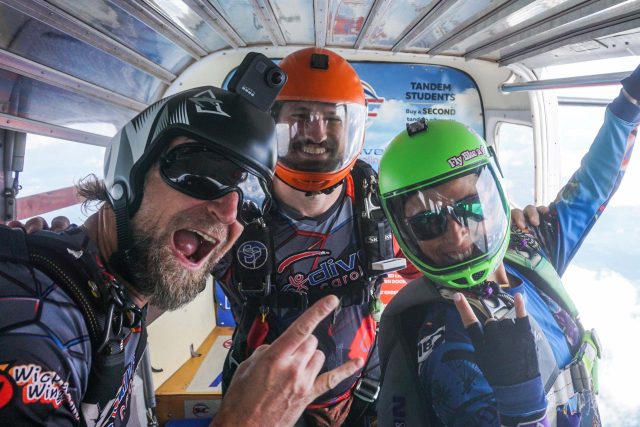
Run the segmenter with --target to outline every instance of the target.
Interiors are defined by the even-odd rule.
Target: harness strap
[[[124,371],[124,352],[121,347],[124,336],[121,326],[127,313],[119,309],[130,307],[124,302],[128,301],[123,293],[114,293],[115,282],[107,283],[102,275],[103,271],[99,260],[86,250],[90,239],[78,229],[68,230],[65,236],[45,231],[27,235],[21,230],[0,226],[0,258],[15,262],[21,262],[40,271],[47,276],[71,298],[82,315],[90,337],[92,352],[91,370],[87,388],[83,397],[83,402],[105,404],[113,398],[121,385]],[[120,322],[120,326],[112,330],[112,318],[104,315],[107,304],[112,311],[117,308]],[[146,331],[143,325],[136,354],[136,363],[141,358],[146,342]],[[100,344],[103,334],[110,343],[108,351],[100,351]],[[126,323],[133,327],[142,316],[138,315],[131,321]]]
[[[366,376],[360,378],[356,384],[353,391],[353,395],[359,399],[367,403],[373,403],[377,399],[380,389],[381,381]]]
[[[311,305],[320,299],[328,295],[335,295],[340,298],[342,307],[346,307],[354,305],[361,305],[370,301],[371,294],[370,289],[373,285],[370,283],[364,283],[359,286],[353,284],[346,287],[334,288],[330,288],[314,291],[308,294],[305,293],[301,294],[291,292],[283,293],[273,293],[262,299],[261,305],[270,307],[287,308],[297,308],[301,310],[305,310]]]
[[[579,360],[582,364],[576,373],[584,368],[588,374],[589,380],[581,380],[587,376],[574,374],[575,379],[589,385],[589,389],[597,393],[599,388],[598,381],[598,360],[601,355],[601,346],[594,328],[586,331],[582,324],[576,307],[563,285],[559,276],[546,257],[534,235],[523,232],[516,228],[512,228],[510,248],[504,256],[516,270],[532,282],[538,288],[548,295],[569,314],[581,333],[583,341],[579,350],[574,357],[574,361]],[[577,386],[579,392],[586,389],[582,386]]]
[[[380,324],[379,349],[383,384],[377,408],[379,425],[430,426],[434,415],[430,405],[425,405],[427,394],[417,376],[418,368],[416,349],[419,328],[425,317],[426,309],[430,304],[445,301],[433,286],[428,286],[424,283],[426,279],[422,277],[407,284],[391,301],[384,310]]]
[[[377,351],[378,337],[378,324],[376,324],[376,328],[374,336],[374,340],[370,348],[367,359],[363,367],[361,375],[356,384],[352,392],[353,392],[354,396],[366,403],[373,403],[377,398],[380,391],[380,386],[381,382],[380,378],[373,378],[370,374],[375,367],[371,368],[370,365],[374,351]]]
[[[594,330],[586,331],[586,337],[583,342],[580,350],[569,365],[560,371],[553,384],[547,393],[546,397],[548,402],[547,411],[547,417],[553,426],[557,417],[556,408],[559,406],[565,405],[574,397],[586,391],[591,391],[597,393],[597,382],[595,381],[596,375],[592,376],[593,367],[597,365],[597,361],[600,357],[600,345]]]
[[[402,258],[394,258],[393,239],[390,225],[383,212],[378,193],[377,173],[369,164],[361,160],[357,160],[351,172],[353,191],[353,204],[355,208],[354,216],[359,247],[362,251],[363,267],[368,278],[374,278],[406,267],[406,260]]]
[[[353,398],[350,410],[345,421],[345,425],[354,426],[362,425],[363,417],[367,414],[367,410],[374,404],[378,398],[381,388],[381,377],[375,378],[370,374],[374,371],[375,367],[369,368],[373,353],[377,348],[378,331],[376,327],[374,339],[366,361],[361,374],[355,385],[351,390]]]

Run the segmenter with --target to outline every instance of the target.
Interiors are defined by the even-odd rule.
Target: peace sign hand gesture
[[[460,292],[454,296],[454,302],[475,349],[476,362],[492,387],[499,386],[508,386],[523,383],[540,375],[538,365],[535,340],[521,294],[516,294],[515,301],[516,319],[505,318],[498,320],[492,318],[487,320],[483,329],[465,297]]]

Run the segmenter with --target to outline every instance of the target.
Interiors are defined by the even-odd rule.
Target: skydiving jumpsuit
[[[49,277],[25,260],[17,259],[4,234],[0,251],[0,426],[122,426],[127,425],[134,374],[146,342],[140,327],[132,329],[123,328],[122,339],[114,349],[112,361],[117,361],[123,370],[121,376],[105,379],[111,387],[98,387],[99,397],[88,395],[95,362],[88,328],[84,317],[76,302]],[[55,239],[69,242],[69,250],[77,268],[90,270],[94,285],[103,279],[104,270],[101,266],[97,249],[81,228],[72,227]],[[95,317],[104,324],[104,314],[96,310]],[[76,257],[91,260],[81,265]],[[112,394],[106,396],[101,392],[108,389]]]
[[[318,338],[318,347],[326,356],[323,372],[338,367],[350,359],[359,358],[366,359],[370,352],[374,338],[376,325],[371,315],[368,302],[359,300],[363,292],[367,292],[364,285],[365,274],[360,259],[354,220],[354,208],[349,185],[344,185],[340,198],[328,211],[318,218],[302,217],[285,206],[277,206],[268,213],[265,219],[273,235],[275,255],[275,287],[266,311],[265,324],[256,312],[242,307],[244,300],[237,287],[237,279],[233,274],[233,268],[227,270],[220,279],[224,290],[230,300],[234,316],[238,321],[231,349],[227,357],[224,370],[224,382],[228,385],[238,363],[245,359],[261,342],[253,344],[248,336],[254,321],[269,329],[264,343],[269,343],[282,334],[291,323],[302,314],[305,308],[321,296],[353,290],[356,295],[345,295],[342,299],[342,305],[334,315],[322,321],[313,334]],[[360,375],[359,371],[316,399],[310,407],[322,408],[337,404],[350,396],[351,389]],[[377,367],[377,352],[373,351],[369,367]],[[308,302],[300,307],[299,303],[308,297]]]
[[[470,426],[497,426],[501,421],[497,407],[496,395],[501,412],[516,420],[521,416],[524,420],[544,399],[544,391],[530,381],[517,386],[492,388],[482,374],[473,357],[474,350],[456,309],[452,303],[444,302],[431,305],[422,325],[418,337],[418,367],[421,384],[432,409],[431,425]],[[550,261],[559,275],[563,273],[593,225],[602,213],[618,186],[630,157],[640,119],[640,108],[628,102],[620,95],[607,109],[603,125],[579,169],[561,190],[548,215],[543,216],[540,227],[529,229],[540,246],[542,256]],[[505,266],[511,282],[511,288],[506,290],[509,294],[522,293],[528,314],[540,327],[553,352],[551,360],[559,369],[567,366],[580,345],[580,332],[569,314],[556,302],[536,287],[505,259]],[[596,399],[590,390],[575,396],[568,403],[557,408],[557,426],[600,425]],[[526,422],[518,425],[547,425],[548,420],[542,420],[539,424]]]

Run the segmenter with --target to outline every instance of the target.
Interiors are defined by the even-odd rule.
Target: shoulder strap
[[[43,232],[28,235],[21,229],[15,229],[0,225],[0,258],[8,261],[32,265],[56,282],[77,305],[85,319],[94,349],[100,335],[101,327],[96,318],[93,308],[99,301],[99,295],[91,294],[85,283],[96,279],[87,276],[86,270],[80,269],[76,266],[71,267],[69,257],[81,256],[84,252],[83,248],[71,245],[67,242],[63,243],[55,233]]]
[[[578,310],[566,290],[557,272],[553,266],[542,253],[540,246],[534,236],[516,229],[512,228],[511,233],[511,241],[508,249],[505,255],[505,259],[521,274],[557,302],[571,315],[575,321],[578,317]]]
[[[358,158],[351,172],[353,183],[353,204],[355,208],[355,217],[358,242],[358,246],[362,249],[364,265],[368,276],[373,278],[404,267],[405,263],[399,267],[396,262],[385,268],[379,264],[383,261],[392,261],[394,256],[392,232],[388,221],[383,213],[378,194],[377,172],[367,163]]]
[[[429,408],[425,407],[426,395],[417,376],[417,344],[418,331],[429,305],[444,300],[435,287],[422,277],[405,286],[392,300],[383,312],[379,335],[379,347],[383,386],[379,397],[378,414],[381,425],[417,425],[429,427],[432,417]]]
[[[100,281],[95,272],[91,275],[87,264],[89,256],[83,246],[75,245],[65,239],[60,238],[57,234],[49,232],[38,232],[24,236],[29,254],[29,262],[52,279],[74,301],[81,312],[87,326],[91,340],[93,351],[97,349],[104,327],[104,319],[99,318],[96,313],[104,310],[101,290],[98,285]]]
[[[505,256],[510,265],[560,305],[565,311],[569,313],[581,333],[581,343],[578,352],[573,355],[573,360],[569,366],[563,370],[557,378],[572,384],[575,392],[587,388],[598,390],[598,360],[601,356],[601,345],[595,330],[586,330],[582,324],[576,307],[566,290],[555,268],[544,255],[536,238],[530,234],[517,230],[512,230],[510,247]],[[567,385],[558,385],[554,383],[554,388],[562,390],[561,395],[566,395]]]
[[[234,275],[237,279],[239,292],[246,298],[263,298],[270,294],[272,276],[275,270],[275,262],[273,238],[270,228],[261,217],[247,225],[233,246],[232,253]]]

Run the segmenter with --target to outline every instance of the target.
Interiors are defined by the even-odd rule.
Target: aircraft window
[[[637,189],[640,185],[640,162],[635,151],[632,155],[623,180],[617,192],[594,227],[564,275],[563,280],[580,310],[584,325],[596,328],[604,346],[604,355],[600,365],[600,407],[604,425],[636,425],[632,420],[640,420],[640,405],[635,388],[640,381],[640,371],[628,368],[635,365],[640,348],[636,335],[640,328],[640,280],[638,276],[637,261],[640,257],[640,248],[637,243],[640,232],[640,200],[637,196]],[[559,107],[559,120],[562,161],[561,178],[565,182],[574,170],[596,134],[603,119],[604,107],[565,107]]]
[[[499,163],[505,178],[505,186],[512,205],[521,208],[534,202],[535,172],[533,144],[533,131],[530,126],[501,122],[498,127],[496,138]]]
[[[640,280],[637,273],[636,265],[640,255],[640,248],[637,243],[640,232],[640,200],[637,196],[637,189],[640,185],[640,162],[636,148],[627,165],[625,175],[615,195],[595,224],[563,276],[563,281],[579,309],[585,326],[596,328],[603,344],[603,359],[599,365],[600,388],[599,402],[603,425],[636,426],[640,417],[640,402],[636,397],[635,385],[640,382],[640,371],[628,368],[635,365],[640,346],[635,336],[640,328]],[[561,100],[582,99],[593,106],[558,105],[558,136],[560,155],[560,180],[565,183],[577,167],[599,129],[605,113],[605,106],[594,106],[597,99],[612,100],[620,91],[620,85],[554,90],[554,94]],[[538,70],[541,79],[548,79],[597,74],[613,73],[633,70],[640,61],[640,55],[553,66]]]
[[[24,169],[19,178],[22,189],[18,195],[19,198],[72,186],[87,175],[93,173],[101,178],[105,148],[31,134],[27,134]],[[71,206],[39,215],[50,221],[57,215],[64,215],[69,217],[72,223],[82,224],[86,218],[86,214],[82,213],[80,204]],[[95,133],[108,134],[114,134],[116,130],[113,125],[102,123],[96,123],[73,126],[79,129]],[[60,167],[56,165],[73,165],[73,167]]]
[[[270,42],[269,36],[258,18],[253,11],[252,3],[248,0],[207,0],[212,4],[220,11],[224,13],[230,22],[233,22],[234,28],[247,44],[257,44],[263,42]]]
[[[353,46],[368,14],[372,6],[373,0],[360,0],[358,1],[338,1],[330,2],[330,6],[328,22],[327,44],[342,46]]]
[[[80,117],[86,122],[105,122],[111,124],[114,129],[119,128],[135,115],[134,111],[68,91],[25,77],[0,69],[0,107],[2,112],[20,117],[57,125],[70,127],[71,121],[76,122]],[[116,132],[114,131],[106,136],[112,136]]]
[[[10,52],[124,95],[128,96],[142,102],[149,103],[158,97],[166,87],[161,81],[106,53],[0,3],[0,15],[2,19],[2,31],[0,31],[0,47]]]
[[[73,0],[50,0],[62,9],[71,13],[90,25],[113,37],[134,50],[140,53],[152,61],[175,73],[185,68],[192,59],[189,54],[155,31],[121,9],[102,0],[87,0],[80,2]]]
[[[313,44],[315,40],[314,27],[315,23],[313,17],[313,3],[303,0],[272,0],[271,3],[275,15],[281,28],[285,38],[288,44]]]
[[[162,12],[166,17],[172,21],[179,27],[196,39],[199,44],[209,52],[220,50],[228,47],[226,41],[197,14],[181,0],[149,0],[149,2]]]

